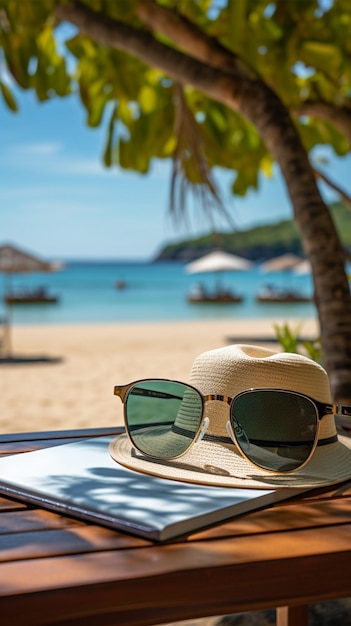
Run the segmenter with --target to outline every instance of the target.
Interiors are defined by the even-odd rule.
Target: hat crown
[[[265,387],[289,390],[303,393],[319,401],[327,403],[331,402],[329,383],[327,374],[323,367],[309,358],[299,354],[282,352],[278,353],[262,347],[239,344],[232,345],[202,353],[195,359],[190,376],[190,383],[197,387],[203,394],[220,393],[227,395],[234,396],[247,389]]]

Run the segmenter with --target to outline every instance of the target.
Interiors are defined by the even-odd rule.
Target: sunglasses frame
[[[148,378],[146,379],[140,379],[128,384],[114,387],[114,395],[119,396],[123,404],[125,429],[130,443],[141,453],[151,459],[167,461],[182,457],[186,453],[191,449],[198,439],[202,429],[204,421],[205,397],[199,390],[190,384],[175,380],[160,378]],[[154,455],[147,454],[137,446],[130,431],[127,419],[127,402],[130,390],[136,385],[143,383],[147,383],[150,382],[160,382],[175,383],[184,386],[193,390],[200,396],[202,404],[202,409],[198,428],[190,444],[183,453],[165,458]]]
[[[316,400],[306,394],[286,389],[266,387],[249,388],[238,393],[234,397],[220,394],[202,394],[197,388],[190,384],[171,379],[157,378],[147,378],[134,381],[125,385],[116,385],[114,388],[114,394],[120,398],[123,404],[125,428],[128,438],[132,446],[149,458],[161,461],[170,461],[184,456],[198,440],[204,427],[205,413],[205,406],[208,401],[216,401],[225,402],[229,407],[229,415],[230,435],[240,454],[251,465],[261,470],[274,474],[286,474],[298,471],[307,465],[311,459],[318,444],[318,440],[321,420],[327,415],[334,414],[351,416],[351,406],[336,405],[331,403],[323,403]],[[264,468],[257,464],[248,457],[242,449],[238,441],[232,422],[232,409],[234,402],[241,396],[256,391],[283,392],[302,397],[311,402],[315,409],[317,422],[314,443],[310,453],[305,461],[296,468],[282,471]],[[192,441],[183,453],[174,456],[165,458],[147,454],[136,445],[133,439],[129,429],[127,417],[127,402],[130,391],[136,384],[154,382],[160,382],[175,383],[194,390],[200,397],[202,402],[202,411],[197,431],[195,433]],[[337,441],[337,435],[334,440]]]

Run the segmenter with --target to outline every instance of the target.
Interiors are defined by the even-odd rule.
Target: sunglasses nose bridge
[[[205,402],[213,401],[217,401],[224,402],[229,405],[230,405],[232,401],[232,397],[224,395],[218,394],[208,394],[203,396]]]
[[[207,394],[203,396],[204,404],[204,405],[208,402],[214,401],[223,402],[229,406],[230,408],[233,399],[232,397],[221,394]]]

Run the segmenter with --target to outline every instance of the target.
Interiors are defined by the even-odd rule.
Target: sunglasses
[[[351,415],[351,407],[336,406],[319,402],[301,393],[285,390],[269,388],[248,389],[232,397],[214,394],[204,395],[194,387],[185,383],[163,379],[145,379],[121,386],[114,386],[114,394],[120,397],[124,405],[124,415],[126,430],[132,445],[141,453],[154,459],[163,460],[170,460],[184,455],[193,444],[202,440],[229,445],[235,444],[243,457],[258,468],[279,473],[285,473],[300,469],[310,460],[317,446],[333,443],[337,441],[337,435],[318,441],[320,422],[325,415],[337,413]],[[209,418],[204,416],[205,404],[210,401],[220,401],[229,405],[229,419],[226,425],[229,437],[206,434]]]

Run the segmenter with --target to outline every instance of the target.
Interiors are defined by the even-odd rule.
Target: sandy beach
[[[190,375],[192,364],[197,355],[205,351],[228,345],[233,337],[239,343],[241,338],[275,337],[273,323],[283,324],[286,320],[237,320],[230,319],[217,321],[195,321],[53,326],[13,326],[12,331],[12,351],[14,357],[25,357],[26,362],[0,363],[0,432],[6,433],[93,427],[108,427],[123,424],[122,405],[113,394],[113,385],[127,383],[143,377],[164,377],[187,381]],[[297,328],[300,323],[301,334],[313,337],[318,336],[318,326],[315,319],[301,320],[293,319],[290,323],[291,328]],[[278,344],[264,344],[279,350]]]

